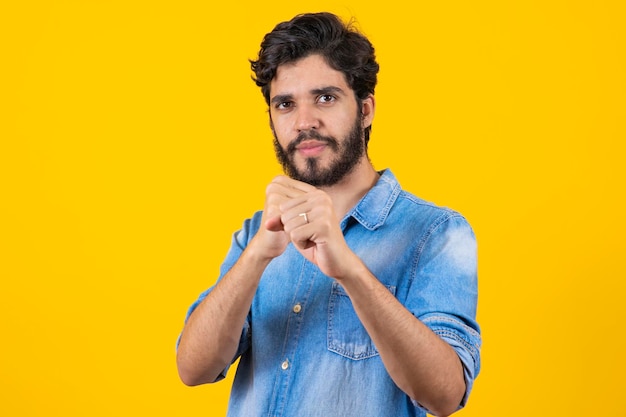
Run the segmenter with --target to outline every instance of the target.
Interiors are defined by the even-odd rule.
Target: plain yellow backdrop
[[[328,10],[356,20],[375,45],[381,66],[370,155],[377,168],[391,167],[407,189],[423,198],[462,211],[474,226],[479,242],[479,319],[484,336],[483,367],[468,406],[458,416],[624,416],[626,361],[624,235],[626,48],[622,1],[495,1],[409,2],[349,0],[341,1],[257,2],[53,0],[49,1],[3,1],[0,10],[0,416],[51,416],[224,415],[230,382],[188,389],[177,378],[173,351],[188,305],[215,280],[233,231],[262,204],[265,185],[280,170],[274,159],[265,105],[251,78],[247,59],[255,57],[262,35],[299,12]]]

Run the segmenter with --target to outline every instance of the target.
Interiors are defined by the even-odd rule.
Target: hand
[[[266,191],[265,203],[261,222],[261,226],[249,246],[249,248],[255,248],[262,258],[270,260],[282,254],[290,241],[289,236],[284,232],[280,218],[281,217],[280,204],[286,201],[293,194],[288,193],[281,187],[272,182],[267,186]]]
[[[323,191],[305,183],[283,176],[279,176],[274,179],[268,188],[273,196],[271,200],[277,203],[279,215],[274,211],[265,223],[267,230],[276,233],[283,232],[305,258],[318,266],[323,273],[339,280],[354,268],[352,262],[361,262],[349,248],[343,236],[330,196]],[[306,218],[302,214],[306,214]]]

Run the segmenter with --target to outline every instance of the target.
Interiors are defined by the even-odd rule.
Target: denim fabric
[[[397,387],[387,373],[376,348],[354,311],[351,301],[339,283],[321,273],[317,267],[303,258],[290,244],[285,253],[271,262],[263,275],[243,330],[237,356],[240,360],[231,392],[228,416],[348,416],[371,417],[425,416],[427,412]],[[468,222],[456,212],[430,204],[402,190],[392,173],[386,169],[377,183],[340,223],[346,240],[372,272],[406,308],[455,349],[463,363],[467,390],[461,406],[465,403],[480,368],[480,351],[481,339],[476,321],[477,285],[476,241]],[[232,267],[260,225],[261,216],[259,212],[244,222],[243,228],[234,234],[230,250],[221,268],[221,277]],[[209,289],[189,309],[189,315],[211,289]]]

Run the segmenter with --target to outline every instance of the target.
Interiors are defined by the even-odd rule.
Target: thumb
[[[284,230],[283,225],[280,216],[275,216],[270,218],[265,221],[265,228],[269,231],[278,232]]]

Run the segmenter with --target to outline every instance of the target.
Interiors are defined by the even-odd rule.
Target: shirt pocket
[[[341,285],[333,281],[330,298],[328,312],[327,343],[328,350],[350,359],[355,360],[360,360],[378,356],[378,352],[365,328],[358,317],[353,307],[351,300]],[[395,297],[396,286],[385,286]]]

